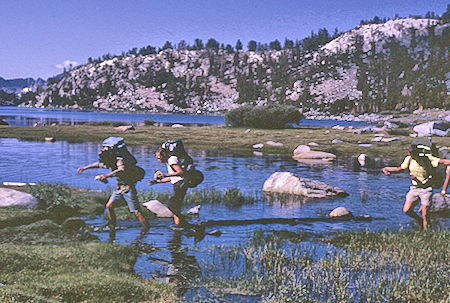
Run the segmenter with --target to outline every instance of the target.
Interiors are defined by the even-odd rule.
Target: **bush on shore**
[[[225,118],[225,123],[237,127],[249,127],[265,129],[280,129],[285,128],[288,123],[296,123],[301,120],[302,116],[297,108],[292,106],[277,105],[257,106],[246,105],[232,110],[226,113]]]

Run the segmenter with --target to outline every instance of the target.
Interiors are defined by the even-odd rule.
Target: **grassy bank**
[[[268,130],[239,128],[207,126],[203,127],[187,127],[181,128],[146,126],[137,127],[135,131],[125,132],[117,130],[112,126],[91,126],[87,125],[69,126],[18,127],[0,126],[0,137],[44,141],[45,137],[52,137],[56,140],[65,140],[69,142],[100,142],[108,136],[123,136],[129,145],[150,145],[157,146],[167,139],[176,138],[182,138],[186,147],[214,151],[222,151],[247,152],[253,150],[252,145],[263,142],[264,146],[262,152],[269,152],[284,153],[290,155],[298,145],[314,142],[320,145],[312,149],[326,151],[345,157],[365,153],[375,157],[387,157],[400,159],[405,153],[405,148],[413,139],[404,131],[398,131],[390,137],[395,136],[401,137],[402,141],[386,142],[372,142],[373,134],[354,134],[346,131],[323,128],[316,128],[306,127],[293,129],[275,130]],[[447,138],[436,137],[432,140],[438,145],[445,145]],[[281,142],[284,146],[270,146],[264,143],[267,141]],[[370,147],[359,146],[360,143],[372,143]],[[330,142],[334,139],[338,139],[343,142],[334,144]]]
[[[103,208],[99,202],[103,198],[83,190],[75,189],[62,185],[41,184],[31,191],[49,200],[40,201],[41,209],[33,210],[10,208],[0,208],[0,298],[0,302],[173,302],[177,300],[176,288],[166,283],[143,279],[135,274],[133,270],[139,251],[137,247],[98,242],[96,237],[91,235],[88,228],[81,224],[75,226],[62,223],[61,216],[55,216],[55,212],[63,210],[67,213],[63,217],[74,215],[93,214],[92,211]],[[70,211],[64,210],[62,206],[67,207]],[[77,205],[76,209],[71,207]]]
[[[380,233],[364,232],[349,233],[325,240],[333,245],[325,248],[326,253],[317,254],[314,246],[302,245],[291,245],[291,250],[286,250],[282,239],[274,239],[274,235],[264,236],[260,233],[256,233],[254,239],[246,246],[238,248],[215,248],[211,253],[217,257],[209,269],[210,276],[209,285],[216,288],[257,294],[263,296],[266,302],[448,302],[450,290],[448,279],[450,269],[448,265],[450,232],[445,230],[436,230],[431,232],[415,231],[385,232]],[[233,278],[227,279],[214,276],[213,272],[227,273]],[[238,266],[244,269],[236,276]]]

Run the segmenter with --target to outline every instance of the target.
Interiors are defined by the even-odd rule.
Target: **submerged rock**
[[[144,205],[144,206],[158,217],[168,218],[173,217],[173,213],[163,204],[160,201],[156,200],[151,200],[142,204]]]
[[[38,205],[38,200],[30,194],[15,190],[7,188],[0,188],[0,207],[9,207],[14,206],[12,207],[32,208],[36,208]]]
[[[337,187],[334,187],[323,182],[299,177],[292,173],[288,172],[275,172],[264,182],[263,191],[304,196],[312,198],[322,198],[344,196],[349,195],[344,190]]]

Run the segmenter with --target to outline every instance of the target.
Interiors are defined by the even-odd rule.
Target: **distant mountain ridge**
[[[450,109],[448,91],[450,87],[448,58],[450,25],[438,19],[405,18],[392,20],[379,24],[366,24],[340,35],[316,50],[309,51],[296,47],[279,50],[247,51],[216,48],[198,50],[166,49],[155,54],[118,56],[111,59],[78,66],[57,78],[49,80],[45,89],[39,92],[35,99],[22,104],[27,106],[48,107],[85,108],[107,110],[142,110],[156,112],[222,112],[246,104],[263,104],[276,103],[293,105],[304,111],[355,112],[377,112],[385,110],[414,110],[420,108],[437,108]]]
[[[36,79],[36,80],[32,78],[21,78],[11,79],[7,80],[1,77],[0,78],[0,90],[3,90],[10,93],[12,92],[16,93],[20,93],[24,88],[29,88],[31,89],[37,86],[44,86],[46,81],[40,78]]]

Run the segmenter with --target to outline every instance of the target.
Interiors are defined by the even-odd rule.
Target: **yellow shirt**
[[[422,166],[415,160],[410,156],[406,156],[401,166],[402,169],[409,169],[410,173],[410,175],[415,177],[419,182],[425,183],[427,180],[429,175],[428,174],[425,167]],[[430,160],[430,162],[433,167],[438,167],[439,163],[440,158],[439,158],[432,156],[427,156]],[[412,179],[413,186],[414,185],[418,185],[418,182],[414,179]]]

